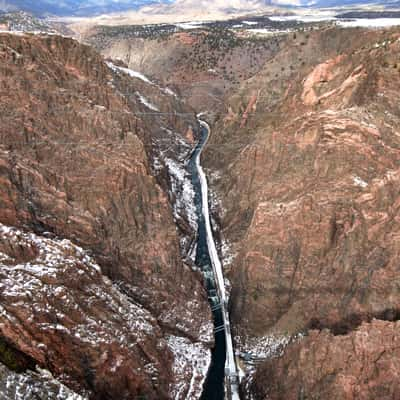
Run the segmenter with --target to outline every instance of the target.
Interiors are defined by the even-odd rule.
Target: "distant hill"
[[[386,18],[400,18],[400,11],[351,11],[353,12],[349,12],[341,14],[336,16],[336,18],[349,19],[354,19],[361,18],[365,19]]]
[[[352,6],[357,5],[380,4],[389,7],[393,7],[395,8],[400,6],[400,0],[271,0],[271,3],[275,5],[279,4],[280,5],[302,6],[304,7],[308,6],[316,8],[325,7]]]
[[[319,0],[312,2],[314,7],[325,7],[348,6],[355,5],[372,4],[379,4],[387,6],[398,7],[400,3],[399,1],[383,0]],[[308,3],[305,0],[304,3]]]
[[[31,14],[24,11],[11,11],[13,12],[0,13],[0,25],[2,30],[11,31],[36,32],[57,34],[61,34],[67,36],[72,36],[73,34],[63,22],[59,22],[51,21],[45,18],[38,18]]]
[[[10,11],[21,10],[30,12],[36,15],[58,15],[62,16],[73,15],[79,16],[96,15],[105,13],[118,12],[137,9],[147,5],[161,3],[168,3],[170,0],[161,1],[163,0],[66,0],[62,1],[52,0],[0,0],[0,11]]]

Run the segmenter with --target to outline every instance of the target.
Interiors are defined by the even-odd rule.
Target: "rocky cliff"
[[[359,329],[346,335],[335,336],[328,331],[311,331],[304,340],[288,348],[280,359],[267,362],[260,367],[251,386],[251,391],[254,399],[279,399],[283,400],[312,399],[341,399],[345,400],[368,399],[398,399],[400,388],[399,374],[399,322],[374,321],[370,323],[364,323]]]
[[[190,152],[197,127],[193,111],[180,102],[174,93],[165,90],[133,71],[105,62],[95,51],[72,40],[53,36],[12,35],[0,34],[0,182],[0,286],[0,320],[1,360],[8,368],[0,380],[3,389],[9,380],[22,382],[19,394],[25,399],[44,382],[33,386],[25,383],[35,379],[34,368],[45,369],[66,386],[85,397],[102,399],[163,398],[195,398],[199,393],[209,364],[212,326],[205,292],[197,275],[192,272],[188,255],[197,224],[180,204],[181,198],[193,195],[181,164]]]
[[[318,354],[328,336],[311,335],[296,347],[289,347],[282,360],[268,362],[257,374],[253,389],[259,398],[318,398],[318,393],[325,398],[371,398],[379,392],[379,398],[389,398],[399,390],[393,385],[396,376],[387,374],[383,380],[371,378],[372,360],[380,355],[380,348],[374,348],[374,338],[379,335],[375,324],[362,326],[361,333],[349,333],[364,321],[395,319],[399,308],[398,277],[398,188],[400,146],[399,135],[399,70],[400,34],[397,29],[384,31],[344,30],[334,28],[292,37],[271,60],[227,100],[227,110],[214,127],[207,153],[207,164],[213,175],[212,187],[216,188],[222,203],[220,210],[222,234],[229,242],[234,260],[231,265],[231,311],[238,347],[256,362],[281,353],[292,337],[305,335],[311,327],[349,335],[342,340],[350,343],[354,336],[370,332],[364,341],[372,347],[370,357],[365,357],[365,371],[353,370],[353,360],[346,358],[341,339],[333,339],[329,346],[332,352],[338,349],[337,369],[331,368],[330,359],[315,360],[312,354]],[[358,383],[364,378],[367,383],[354,385],[353,397],[342,397],[344,381],[339,376],[342,370]],[[310,369],[302,364],[304,352]],[[267,378],[276,365],[277,371]],[[371,379],[371,390],[365,388]]]

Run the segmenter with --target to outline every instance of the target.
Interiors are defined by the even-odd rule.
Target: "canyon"
[[[400,150],[400,29],[346,29],[324,23],[318,27],[265,36],[234,35],[221,27],[202,28],[137,38],[129,28],[90,28],[80,42],[54,35],[0,34],[0,168],[0,391],[11,399],[17,392],[27,399],[47,392],[50,399],[187,399],[208,398],[214,384],[209,372],[217,362],[220,375],[232,329],[231,363],[240,375],[240,399],[392,399],[400,396],[398,355],[400,300],[398,267]],[[226,331],[217,333],[222,318]]]
[[[396,261],[398,248],[396,215],[399,117],[398,98],[399,71],[397,61],[400,35],[397,28],[382,30],[326,28],[258,40],[253,49],[251,40],[233,43],[231,50],[235,61],[227,78],[219,67],[227,65],[227,50],[220,53],[204,40],[201,31],[176,34],[158,42],[138,38],[101,41],[99,49],[107,56],[118,57],[139,70],[146,66],[152,75],[174,87],[195,109],[208,112],[213,133],[205,150],[205,165],[213,192],[212,209],[225,270],[231,284],[230,307],[236,349],[250,375],[242,382],[242,395],[261,399],[314,398],[377,398],[391,398],[399,392],[396,373],[373,376],[357,367],[356,357],[363,357],[366,369],[385,349],[374,346],[374,337],[389,337],[386,345],[391,346],[399,302]],[[190,54],[193,44],[214,65],[185,63],[176,60],[194,57]],[[354,351],[346,350],[345,343],[362,337],[371,347]],[[329,343],[330,349],[324,357],[317,358],[325,343]],[[158,63],[163,54],[168,54],[168,63]],[[172,72],[164,75],[158,65]],[[288,372],[294,378],[285,385]],[[89,38],[96,46],[96,36]],[[164,50],[152,52],[158,46]],[[212,99],[203,93],[213,93]]]

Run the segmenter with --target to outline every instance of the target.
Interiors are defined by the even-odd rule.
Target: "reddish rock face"
[[[176,234],[166,197],[148,171],[149,167],[143,144],[137,135],[139,122],[124,100],[109,85],[111,72],[94,52],[71,41],[54,38],[42,39],[30,39],[4,36],[3,41],[2,64],[2,125],[0,129],[3,168],[1,194],[2,207],[0,217],[3,222],[13,226],[29,226],[38,231],[48,231],[74,239],[99,254],[104,269],[113,277],[132,281],[136,273],[134,265],[140,265],[140,277],[144,280],[159,263],[169,267],[174,275],[180,262],[176,242]],[[158,205],[150,213],[145,210],[150,204]],[[116,225],[116,215],[124,215]],[[13,50],[18,53],[15,63]]]
[[[400,322],[395,323],[375,320],[370,323],[365,323],[358,329],[346,335],[334,336],[327,331],[310,331],[309,335],[301,341],[287,348],[283,357],[271,360],[259,368],[250,386],[251,392],[255,400],[267,400],[328,399],[359,400],[396,399],[400,392],[400,378],[399,374],[400,362],[399,346],[400,340],[399,332]]]
[[[379,31],[328,29],[295,39],[284,48],[236,93],[229,100],[226,113],[215,126],[206,155],[206,163],[213,172],[211,186],[215,188],[222,200],[221,215],[222,235],[236,255],[231,265],[230,280],[232,284],[231,305],[233,324],[241,346],[260,358],[282,348],[281,344],[290,336],[314,327],[329,327],[336,333],[348,332],[349,328],[375,316],[393,320],[382,316],[398,312],[400,304],[398,264],[400,231],[399,227],[400,129],[399,89],[400,79],[397,60],[400,53],[399,29]],[[341,348],[341,339],[335,337],[330,351],[339,353],[332,385],[326,395],[322,395],[325,383],[319,383],[319,368],[323,370],[328,380],[331,360],[313,366],[310,355],[308,371],[302,373],[303,364],[289,361],[295,356],[291,349],[277,365],[278,371],[269,381],[266,374],[274,369],[275,361],[270,362],[271,369],[261,371],[257,376],[257,387],[263,387],[265,396],[270,383],[278,388],[271,397],[280,399],[303,398],[287,378],[289,369],[297,389],[308,379],[304,398],[311,398],[316,393],[327,399],[352,398],[375,398],[366,390],[372,375],[364,376],[360,369],[353,372],[361,395],[348,395],[349,380],[339,378],[341,367],[351,372],[352,364],[346,360],[347,347]],[[372,379],[372,393],[394,393],[396,374]],[[367,342],[373,355],[379,356],[381,348]],[[372,356],[364,361],[366,371],[373,371]],[[312,348],[315,337],[310,335],[304,347]],[[315,345],[316,356],[325,348],[321,343]],[[368,332],[369,325],[361,329]]]
[[[238,334],[256,337],[296,333],[306,328],[313,319],[323,324],[337,323],[351,314],[376,313],[399,307],[397,258],[399,254],[397,214],[400,144],[398,132],[400,127],[399,94],[400,77],[396,62],[400,50],[399,31],[330,30],[313,33],[306,42],[295,41],[264,66],[264,70],[242,85],[241,91],[231,98],[229,117],[215,126],[208,153],[208,166],[220,170],[214,185],[219,190],[225,209],[221,223],[226,237],[233,243],[238,255],[232,267],[232,314]],[[300,57],[305,63],[296,67]]]
[[[175,396],[179,387],[181,399],[191,395],[190,390],[199,392],[207,367],[212,329],[206,295],[198,277],[183,262],[179,239],[186,244],[194,233],[194,227],[185,222],[184,212],[175,212],[175,218],[184,229],[178,230],[172,213],[178,193],[172,193],[164,164],[155,166],[155,160],[166,163],[162,156],[168,156],[169,163],[178,162],[191,148],[184,135],[196,126],[194,114],[175,97],[157,86],[110,69],[96,52],[71,40],[58,37],[16,36],[1,34],[0,40],[0,223],[52,239],[68,239],[83,248],[101,270],[90,268],[86,261],[74,258],[68,263],[69,249],[61,251],[60,260],[49,266],[36,246],[3,238],[0,250],[14,267],[1,265],[2,283],[1,304],[7,311],[0,316],[1,337],[74,387],[89,390],[96,398],[113,399],[135,398],[140,395],[155,399]],[[179,353],[175,342],[180,342],[182,352],[191,350],[199,357],[197,363]],[[31,265],[39,260],[41,265],[32,272]],[[150,108],[154,104],[161,112],[156,115]],[[173,109],[181,113],[182,117],[168,113]],[[32,280],[36,288],[25,287]],[[144,318],[146,326],[138,324]]]
[[[74,388],[91,390],[99,398],[117,398],[126,399],[154,392],[153,399],[167,396],[168,381],[173,381],[169,367],[161,373],[165,366],[169,366],[173,358],[154,317],[147,311],[134,303],[106,278],[102,274],[99,266],[79,248],[67,241],[51,240],[0,225],[0,253],[2,258],[0,275],[1,301],[1,315],[0,328],[2,336],[13,342],[14,346],[33,359],[41,366],[51,370],[57,376],[65,375],[64,380]],[[148,367],[141,372],[141,367]]]

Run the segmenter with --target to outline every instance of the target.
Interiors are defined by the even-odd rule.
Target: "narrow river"
[[[200,163],[201,153],[207,141],[210,130],[206,123],[199,120],[201,131],[199,142],[193,152],[188,165],[195,191],[195,202],[199,225],[196,258],[196,265],[200,268],[204,275],[210,306],[213,311],[214,325],[217,331],[215,335],[215,346],[212,352],[212,363],[204,387],[201,400],[224,400],[226,389],[231,400],[239,400],[236,369],[229,320],[222,268],[217,252],[211,229],[208,201],[208,188],[206,178]],[[225,380],[225,373],[230,374],[230,379]],[[227,387],[224,386],[227,381]]]

